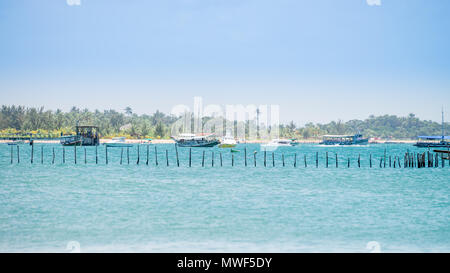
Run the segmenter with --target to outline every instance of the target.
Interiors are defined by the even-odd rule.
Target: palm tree
[[[125,114],[129,116],[131,116],[133,113],[132,108],[128,106],[128,107],[125,108],[124,111],[125,109]]]

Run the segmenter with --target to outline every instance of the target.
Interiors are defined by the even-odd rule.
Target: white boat
[[[25,141],[23,140],[14,140],[12,141],[7,143],[8,145],[12,145],[25,144]]]
[[[110,141],[105,143],[106,147],[131,147],[132,145],[133,144],[127,143],[126,142],[126,138],[124,137],[115,137]]]
[[[289,146],[294,146],[297,144],[294,140],[288,139],[274,139],[268,143],[260,145],[263,147],[272,147]]]
[[[235,139],[230,135],[232,134],[227,134],[221,141],[221,145],[220,143],[219,148],[231,148],[235,147],[237,143]]]

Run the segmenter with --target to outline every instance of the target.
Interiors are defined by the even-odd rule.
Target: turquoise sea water
[[[450,169],[448,160],[445,167],[420,169],[378,167],[385,148],[388,155],[403,157],[406,151],[422,151],[410,145],[373,145],[358,147],[324,147],[316,145],[303,145],[279,148],[275,152],[276,167],[272,167],[271,153],[267,153],[267,167],[263,167],[263,153],[257,144],[247,144],[248,167],[244,166],[244,144],[236,148],[241,151],[234,154],[235,167],[231,167],[231,154],[229,149],[209,148],[192,149],[192,168],[188,167],[189,148],[179,148],[180,168],[176,164],[174,145],[157,145],[159,165],[155,166],[155,145],[150,145],[149,166],[146,165],[146,146],[140,146],[140,164],[137,166],[137,146],[130,148],[130,162],[128,166],[125,151],[122,165],[120,165],[121,148],[108,149],[109,165],[105,165],[105,147],[98,147],[99,164],[95,165],[95,147],[86,147],[87,164],[84,163],[84,148],[77,147],[77,164],[74,164],[74,147],[65,147],[66,163],[62,165],[62,149],[61,145],[35,144],[34,164],[30,163],[30,145],[20,145],[21,162],[17,164],[17,153],[14,145],[14,163],[10,164],[10,146],[0,143],[0,252],[32,251],[45,252],[67,252],[67,244],[72,241],[78,242],[82,252],[367,252],[366,246],[369,241],[378,241],[382,252],[450,252]],[[329,168],[325,166],[325,152],[329,151]],[[315,166],[315,152],[319,152],[319,168]],[[166,166],[165,149],[168,150],[170,167]],[[373,154],[373,168],[369,168],[369,153]],[[253,161],[253,151],[258,151],[256,168]],[[361,154],[361,169],[357,165],[357,155]],[[339,166],[335,165],[335,152],[338,152]],[[44,162],[41,164],[41,146],[44,150]],[[202,167],[202,154],[205,150],[205,167]],[[211,162],[212,150],[215,154],[214,168]],[[219,152],[222,152],[223,166],[220,166]],[[52,164],[52,148],[57,156]],[[297,167],[292,166],[297,153]],[[303,165],[306,154],[308,167]],[[282,167],[282,153],[286,159]],[[348,157],[352,166],[347,166]]]

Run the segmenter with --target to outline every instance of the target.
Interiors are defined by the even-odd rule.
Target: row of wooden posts
[[[387,156],[385,149],[384,154],[379,161],[379,168],[386,168],[386,166],[396,168],[412,168],[439,167],[440,160],[443,168],[445,165],[445,158],[439,159],[439,155],[436,153],[433,154],[429,151],[422,153],[414,153],[406,152],[403,158],[403,164],[399,156]],[[275,153],[271,152],[271,162],[268,162],[267,151],[264,151],[264,168],[271,164],[275,168]],[[158,157],[158,152],[156,144],[154,147],[155,161],[155,165],[159,166]],[[180,165],[178,150],[177,145],[175,145],[176,163],[179,168]],[[248,161],[247,150],[245,147],[244,152],[244,165],[248,167]],[[33,165],[34,162],[34,145],[31,145],[31,155],[30,160]],[[126,156],[127,164],[130,164],[130,158],[129,147],[126,147]],[[319,153],[315,152],[315,166],[319,168]],[[149,166],[149,147],[147,144],[146,155],[146,160],[145,164]],[[62,153],[62,163],[66,163],[66,151],[63,146]],[[257,152],[253,152],[253,165],[257,167]],[[192,147],[189,150],[189,167],[192,167]],[[98,151],[97,146],[95,148],[95,163],[99,164]],[[20,163],[20,150],[19,145],[16,145],[17,149],[17,163]],[[140,164],[140,149],[137,145],[137,159],[136,164]],[[165,151],[166,165],[169,166],[169,154],[167,148]],[[41,146],[41,153],[40,163],[44,164],[44,157],[43,146]],[[77,147],[74,145],[74,163],[77,164]],[[109,164],[108,155],[108,147],[105,148],[105,163]],[[339,166],[338,154],[335,152],[335,167],[338,168]],[[202,167],[205,167],[205,150],[203,150],[202,157]],[[121,148],[120,163],[123,164],[124,148]],[[305,153],[303,159],[304,167],[308,167],[307,157]],[[293,166],[297,167],[298,163],[297,158],[297,154],[294,154],[294,159]],[[52,164],[55,164],[55,150],[53,147],[52,152]],[[369,165],[371,169],[373,165],[372,153],[369,156]],[[325,166],[329,168],[329,155],[326,151],[326,162]],[[235,166],[235,158],[233,153],[231,153],[231,165]],[[361,156],[359,153],[357,160],[357,164],[360,169],[361,166]],[[84,147],[84,163],[87,164],[87,151]],[[214,166],[214,150],[211,153],[211,166]],[[220,166],[223,166],[222,152],[219,152]],[[13,146],[11,146],[11,164],[14,164],[13,155]],[[284,154],[282,154],[282,167],[286,166]],[[352,161],[348,157],[346,164],[349,169]]]

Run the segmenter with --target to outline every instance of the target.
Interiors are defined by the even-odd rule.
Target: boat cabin
[[[418,140],[416,144],[414,145],[417,147],[450,147],[450,136],[418,136]]]
[[[61,139],[61,144],[67,146],[95,146],[99,145],[100,140],[99,133],[99,128],[96,126],[76,126],[76,135],[67,136],[63,136]]]
[[[368,139],[367,138],[363,138],[362,134],[357,134],[353,135],[324,135],[323,137],[323,141],[319,144],[328,145],[350,145],[359,144],[359,145],[368,143]]]

